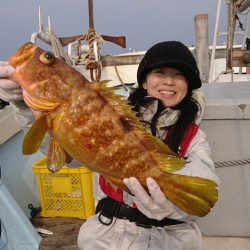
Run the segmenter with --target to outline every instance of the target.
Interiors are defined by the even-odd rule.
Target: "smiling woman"
[[[152,98],[156,98],[160,100],[157,111],[152,119],[150,127],[151,133],[156,134],[156,124],[155,123],[164,109],[162,105],[166,108],[170,108],[174,110],[180,110],[179,118],[175,118],[172,122],[177,124],[172,124],[171,128],[165,140],[175,152],[178,152],[178,148],[187,126],[194,120],[197,113],[200,108],[198,103],[192,96],[193,89],[194,90],[201,87],[201,80],[199,76],[199,71],[194,57],[188,48],[180,42],[176,41],[167,41],[156,44],[147,51],[138,68],[137,77],[139,86],[131,95],[129,99],[137,112],[140,112],[141,107],[150,105],[144,97],[148,95]]]

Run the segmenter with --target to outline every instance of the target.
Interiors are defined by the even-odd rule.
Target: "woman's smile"
[[[161,95],[162,94],[164,96],[172,96],[176,94],[176,92],[175,91],[165,90],[161,90],[159,91]]]

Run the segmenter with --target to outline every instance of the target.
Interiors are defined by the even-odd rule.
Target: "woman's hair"
[[[176,106],[171,108],[176,110],[180,110],[180,113],[176,122],[176,123],[167,128],[167,137],[163,140],[174,152],[178,153],[178,149],[187,127],[190,123],[194,122],[196,116],[199,110],[199,104],[192,96],[192,91],[188,90],[187,94],[183,100]],[[141,107],[145,107],[149,106],[152,100],[145,98],[147,91],[140,85],[134,92],[132,92],[128,99],[128,100],[133,107],[133,110],[139,113]],[[161,112],[164,108],[162,103],[159,100],[158,108],[156,113],[152,119],[150,126],[153,135],[155,135],[154,131],[156,130],[156,124]]]

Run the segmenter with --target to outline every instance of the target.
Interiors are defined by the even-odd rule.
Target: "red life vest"
[[[179,151],[178,153],[180,157],[185,157],[186,152],[193,138],[194,138],[198,131],[199,127],[197,124],[193,123],[191,123],[187,128],[180,144]]]
[[[198,131],[199,127],[197,124],[195,124],[193,123],[189,125],[186,130],[183,138],[180,145],[179,152],[180,153],[178,153],[180,157],[184,157],[189,146],[192,140],[195,136]],[[106,195],[117,201],[122,202],[123,202],[123,190],[119,189],[119,188],[115,191],[110,185],[110,184],[105,181],[104,177],[100,175],[99,179],[99,183],[102,190]]]

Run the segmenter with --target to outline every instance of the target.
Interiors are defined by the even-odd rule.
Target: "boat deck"
[[[35,228],[40,228],[48,230],[54,233],[51,235],[41,234],[42,238],[40,245],[39,250],[77,250],[77,237],[79,230],[80,226],[84,223],[84,219],[70,218],[48,218],[38,215],[30,219]]]

